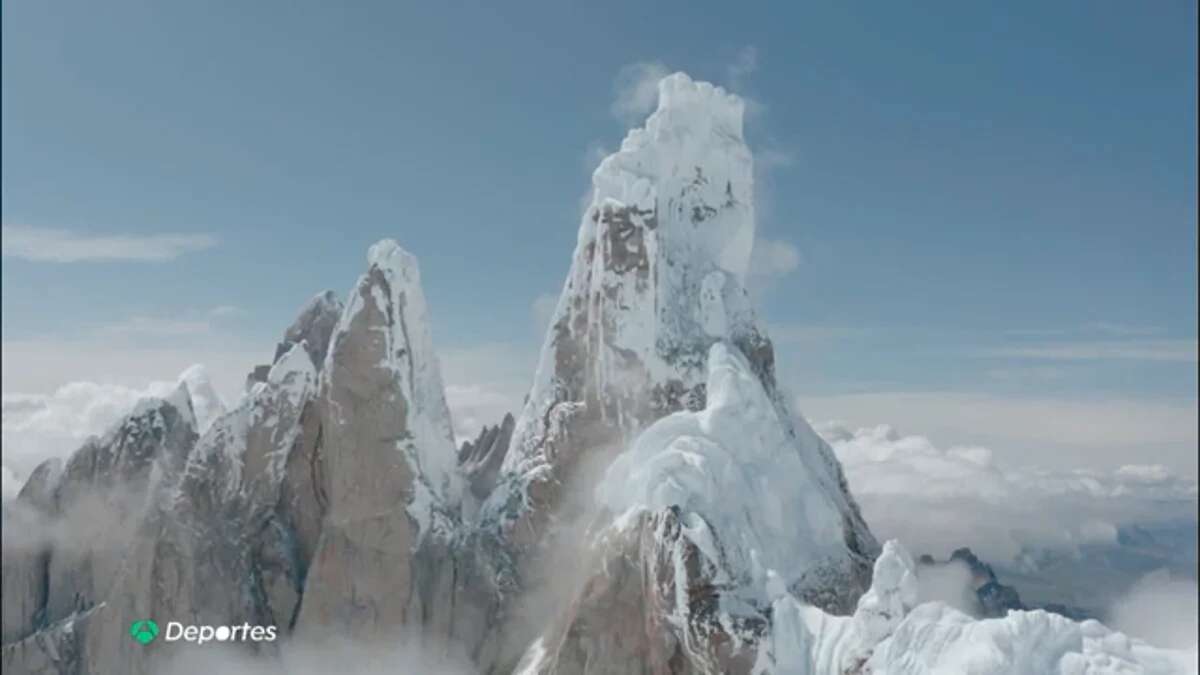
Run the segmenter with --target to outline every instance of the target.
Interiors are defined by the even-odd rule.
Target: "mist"
[[[1196,580],[1174,577],[1165,570],[1159,570],[1146,575],[1137,581],[1125,596],[1116,602],[1110,611],[1107,623],[1110,627],[1158,646],[1180,649],[1195,649],[1197,645],[1198,619],[1200,612],[1197,598],[1199,590]]]
[[[959,560],[952,560],[945,563],[920,566],[918,570],[918,603],[940,602],[974,617],[981,616],[981,608],[974,587],[972,573],[967,564]]]
[[[153,671],[162,675],[327,675],[334,673],[341,675],[478,675],[466,656],[437,641],[400,638],[394,644],[362,643],[339,638],[283,644],[276,654],[252,654],[247,650],[226,645],[184,646],[180,642],[161,647]]]

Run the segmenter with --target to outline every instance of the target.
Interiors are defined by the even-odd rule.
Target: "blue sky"
[[[348,289],[361,271],[367,245],[389,235],[419,256],[449,382],[504,408],[528,382],[538,338],[537,299],[558,291],[575,240],[581,198],[598,152],[617,145],[628,122],[613,108],[631,74],[677,68],[727,86],[753,100],[748,132],[762,168],[760,238],[783,258],[761,281],[761,306],[777,338],[782,372],[811,416],[896,424],[946,443],[990,443],[1028,460],[1062,448],[1068,462],[1114,464],[1143,457],[1196,473],[1196,3],[924,3],[921,9],[881,3],[442,3],[214,2],[210,3],[6,1],[3,5],[3,287],[4,393],[45,393],[73,379],[129,383],[171,378],[191,360],[204,360],[227,392],[250,361],[269,358],[274,340],[304,300],[322,288]]]

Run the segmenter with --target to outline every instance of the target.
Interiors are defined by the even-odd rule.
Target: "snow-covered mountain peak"
[[[226,405],[214,388],[206,368],[200,364],[196,364],[186,369],[177,379],[187,389],[196,421],[197,432],[202,435],[214,421],[226,411]]]
[[[849,612],[869,580],[870,562],[878,547],[853,501],[832,451],[786,404],[775,380],[773,347],[757,320],[744,284],[754,233],[752,156],[742,136],[742,101],[718,88],[677,73],[661,82],[659,108],[593,173],[593,198],[582,220],[573,262],[544,342],[532,390],[518,419],[497,486],[483,506],[480,517],[518,549],[599,502],[614,518],[614,531],[643,520],[629,515],[679,513],[681,537],[661,546],[630,544],[646,556],[665,546],[685,558],[695,551],[714,569],[714,583],[723,584],[721,611],[753,623],[775,595],[788,590],[821,607]],[[692,574],[688,583],[709,582]]]
[[[662,79],[658,84],[659,100],[656,112],[647,120],[646,129],[653,133],[676,127],[695,130],[711,124],[711,131],[741,138],[743,129],[744,101],[738,96],[710,83],[692,80],[686,73],[677,72]]]
[[[406,456],[417,479],[414,488],[419,495],[432,488],[434,500],[457,503],[461,496],[461,481],[456,471],[456,452],[438,359],[433,344],[417,259],[393,240],[385,238],[370,247],[367,256],[368,268],[351,292],[331,339],[322,376],[324,396],[330,403],[328,424],[334,429],[349,421],[350,406],[341,404],[344,396],[349,404],[369,395],[388,400],[395,409],[387,424],[395,427],[394,450]]]
[[[419,283],[419,270],[415,256],[408,252],[396,241],[390,238],[380,240],[369,247],[367,255],[368,265],[381,268],[392,274],[405,278],[410,279],[412,283]]]
[[[301,309],[292,323],[286,330],[282,339],[277,345],[274,360],[277,361],[295,345],[302,342],[306,343],[306,349],[313,364],[319,370],[323,365],[333,328],[342,314],[343,305],[334,292],[327,290],[312,297]]]
[[[752,156],[742,137],[742,101],[721,89],[677,73],[661,81],[659,106],[642,127],[630,131],[620,150],[603,160],[593,175],[593,197],[582,219],[574,259],[544,343],[533,389],[514,431],[513,450],[505,459],[505,473],[530,476],[544,470],[550,436],[567,432],[563,425],[584,424],[583,418],[605,419],[621,444],[659,417],[682,408],[698,409],[703,406],[704,359],[713,341],[726,340],[764,359],[770,348],[757,326],[743,286],[754,236]],[[577,434],[571,445],[606,445],[608,439],[585,440]],[[572,453],[559,451],[558,465],[572,463]]]
[[[283,387],[289,386],[298,381],[306,379],[316,381],[316,369],[306,350],[307,345],[303,343],[294,346],[273,365],[267,376],[267,384]]]
[[[660,241],[673,264],[696,268],[701,276],[713,267],[729,273],[743,286],[754,235],[752,156],[743,139],[743,101],[710,83],[692,81],[686,74],[676,73],[659,82],[659,106],[642,127],[631,130],[623,141],[619,151],[604,159],[593,175],[593,200],[589,212],[595,222],[608,214],[628,212],[633,217],[644,217],[650,229],[661,228]]]

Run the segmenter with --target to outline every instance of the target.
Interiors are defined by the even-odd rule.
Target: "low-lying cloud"
[[[1108,621],[1111,627],[1134,637],[1143,639],[1157,646],[1180,649],[1195,648],[1199,624],[1200,608],[1197,601],[1199,590],[1195,580],[1173,577],[1163,569],[1142,577],[1112,609]]]
[[[41,461],[54,457],[64,458],[83,444],[88,437],[101,434],[122,418],[143,398],[167,396],[176,386],[173,382],[155,382],[141,389],[116,385],[82,381],[65,384],[48,395],[2,394],[3,463],[18,477],[24,479]]]
[[[359,643],[347,640],[333,639],[294,642],[283,645],[277,657],[252,655],[248,651],[225,646],[179,647],[156,666],[155,671],[164,675],[211,675],[216,672],[225,675],[327,675],[332,672],[347,675],[396,675],[409,673],[427,675],[475,675],[478,671],[460,650],[441,641],[411,637],[401,637],[387,645]]]
[[[997,463],[989,449],[977,446],[935,447],[926,437],[901,434],[887,425],[853,430],[835,423],[818,426],[818,431],[829,440],[844,467],[851,489],[873,530],[882,539],[899,538],[911,551],[939,556],[966,545],[987,561],[1006,562],[1016,561],[1027,548],[1073,553],[1083,546],[1115,544],[1119,527],[1125,524],[1195,519],[1197,484],[1158,465],[1128,465],[1113,471],[1084,470],[1064,471],[1007,468]]]
[[[139,401],[146,398],[167,396],[182,382],[186,382],[192,394],[194,411],[201,429],[224,409],[224,403],[213,389],[203,367],[194,365],[185,370],[176,381],[154,381],[143,387],[133,387],[84,381],[70,382],[47,394],[3,393],[2,398],[2,424],[4,500],[10,498],[38,464],[49,458],[66,458],[90,437],[102,435],[131,411]]]

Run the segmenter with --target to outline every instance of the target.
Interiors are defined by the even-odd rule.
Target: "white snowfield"
[[[1093,619],[1081,623],[1044,611],[1012,611],[1004,618],[976,620],[942,603],[932,602],[914,606],[919,582],[914,561],[897,541],[888,541],[875,565],[872,589],[862,597],[853,617],[834,617],[785,595],[773,603],[773,633],[765,650],[772,665],[759,672],[786,675],[869,673],[876,675],[1012,675],[1193,674],[1197,672],[1197,651],[1163,650],[1111,630]]]

